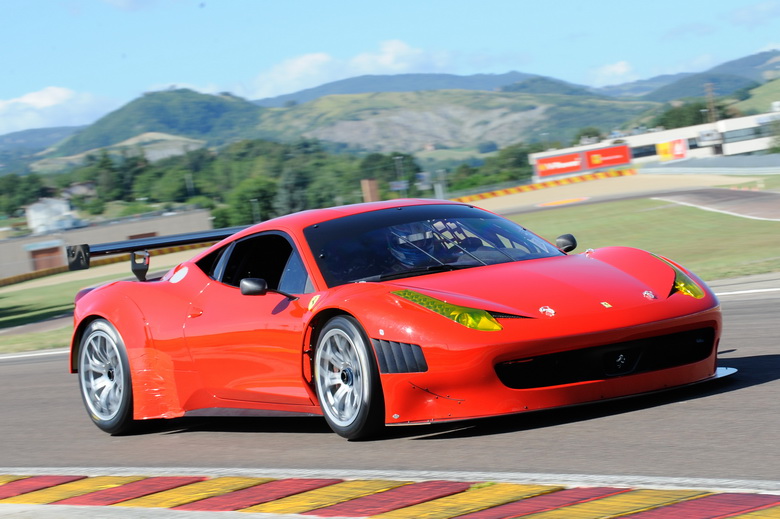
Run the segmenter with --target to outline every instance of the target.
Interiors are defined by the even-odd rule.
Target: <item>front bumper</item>
[[[462,342],[439,343],[421,347],[426,361],[415,364],[427,371],[381,373],[387,424],[425,423],[496,416],[608,400],[675,388],[731,374],[717,371],[717,350],[721,324],[719,309],[665,321],[648,323],[628,328],[612,329],[581,335],[477,344]],[[464,334],[464,339],[477,337],[494,338],[491,334]]]

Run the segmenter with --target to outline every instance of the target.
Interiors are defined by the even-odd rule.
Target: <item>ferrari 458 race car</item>
[[[277,415],[291,413],[322,415],[336,433],[351,440],[375,434],[386,424],[413,424],[496,416],[635,395],[710,380],[734,371],[715,367],[722,318],[717,298],[699,278],[671,260],[637,249],[613,246],[570,255],[576,244],[571,234],[560,237],[555,246],[512,221],[473,206],[445,201],[402,200],[313,210],[280,217],[238,231],[156,279],[113,282],[77,293],[69,370],[77,374],[84,403],[95,425],[112,434],[125,433],[139,420],[197,415]],[[143,243],[120,242],[93,247],[93,253],[137,250]],[[79,246],[69,251],[75,264],[89,264],[89,246]],[[148,269],[148,254],[133,254],[133,270]],[[201,241],[223,237],[215,231],[196,235]],[[157,245],[170,245],[174,240],[158,239]]]

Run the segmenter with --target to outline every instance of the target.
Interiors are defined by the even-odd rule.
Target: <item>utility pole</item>
[[[707,102],[708,112],[708,118],[710,123],[717,122],[717,115],[715,106],[714,87],[713,83],[705,83],[705,89]]]
[[[401,197],[404,198],[407,196],[407,189],[402,185],[405,181],[404,174],[404,164],[403,166],[404,156],[394,156],[395,163],[397,176],[399,184],[401,188]]]

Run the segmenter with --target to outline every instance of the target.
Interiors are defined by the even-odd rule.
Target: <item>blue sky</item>
[[[651,2],[555,0],[399,0],[380,2],[349,0],[321,1],[305,0],[1,0],[0,5],[0,134],[33,128],[88,124],[146,92],[178,86],[209,93],[228,91],[248,99],[275,96],[362,74],[437,73],[467,74],[518,71],[549,76],[580,84],[602,86],[678,72],[694,72],[765,50],[780,49],[780,0],[656,0]]]

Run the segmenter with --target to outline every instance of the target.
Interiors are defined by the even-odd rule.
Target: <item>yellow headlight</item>
[[[484,331],[497,331],[502,330],[502,327],[488,311],[451,304],[423,294],[410,290],[401,290],[392,292],[393,294],[413,302],[423,307],[433,311],[468,328]]]
[[[656,256],[659,259],[671,267],[675,273],[675,277],[673,287],[671,293],[678,292],[699,299],[703,298],[705,294],[704,290],[689,276],[678,267],[662,257]]]

